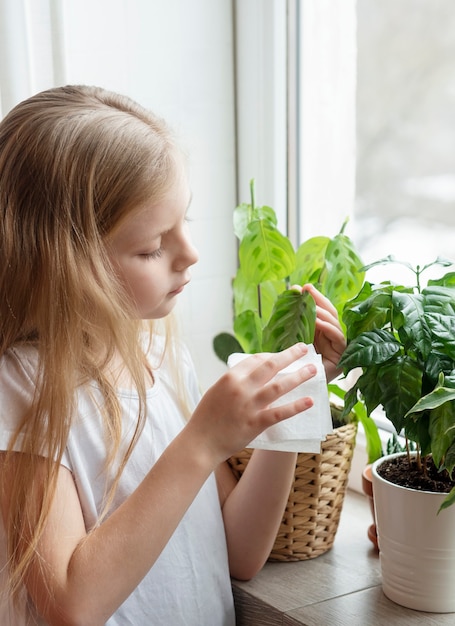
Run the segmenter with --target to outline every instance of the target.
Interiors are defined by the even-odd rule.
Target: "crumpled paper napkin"
[[[326,438],[327,434],[333,432],[333,428],[326,377],[321,356],[315,350],[311,343],[308,347],[308,353],[279,372],[277,376],[299,369],[304,364],[311,363],[315,365],[317,369],[316,375],[276,401],[273,406],[281,405],[303,396],[311,396],[314,402],[312,407],[288,419],[273,425],[264,431],[245,447],[251,448],[295,452],[320,453],[322,441]],[[234,353],[228,357],[228,366],[232,367],[251,355],[242,353]]]

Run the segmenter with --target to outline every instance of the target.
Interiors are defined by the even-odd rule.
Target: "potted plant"
[[[278,229],[276,214],[270,206],[256,206],[254,181],[250,182],[251,202],[239,205],[234,211],[234,231],[239,241],[237,272],[232,284],[233,294],[233,332],[222,332],[213,339],[215,353],[225,362],[230,354],[236,352],[254,353],[264,351],[277,352],[299,341],[311,344],[314,338],[316,311],[313,296],[292,285],[313,284],[330,299],[340,313],[347,301],[356,296],[363,284],[364,274],[361,270],[363,265],[350,239],[344,233],[346,221],[339,233],[332,238],[321,236],[308,239],[295,250],[290,240]],[[335,428],[323,443],[320,454],[302,453],[298,455],[294,484],[289,495],[289,502],[271,556],[275,560],[301,560],[318,556],[331,547],[336,533],[351,461],[357,427],[355,414],[350,412],[343,420],[335,422],[336,415],[341,416],[341,409],[333,406],[332,415]],[[238,476],[242,473],[252,452],[246,448],[231,459],[231,465]]]
[[[339,364],[346,375],[353,370],[361,373],[345,396],[345,412],[349,413],[359,400],[363,402],[368,415],[380,406],[398,434],[403,434],[406,442],[415,442],[416,451],[412,452],[407,444],[407,452],[379,458],[373,465],[373,492],[379,539],[383,588],[386,595],[399,604],[419,610],[435,612],[455,612],[455,554],[455,507],[451,507],[455,499],[455,484],[453,477],[455,460],[455,273],[449,273],[422,286],[422,274],[432,266],[448,267],[451,263],[440,258],[424,267],[406,265],[414,277],[410,285],[397,285],[387,281],[376,286],[366,281],[361,291],[345,308],[343,315],[348,345]],[[366,268],[380,264],[398,262],[390,256]]]
[[[217,335],[213,342],[215,353],[225,362],[233,351],[252,353],[265,351],[277,352],[300,341],[311,343],[314,338],[316,313],[314,300],[309,293],[294,289],[292,285],[313,284],[331,300],[341,316],[345,304],[360,292],[364,279],[363,265],[349,237],[344,234],[347,219],[336,237],[314,237],[304,242],[295,250],[291,241],[277,228],[277,218],[273,208],[266,206],[257,207],[255,203],[255,184],[253,179],[250,183],[251,203],[243,203],[236,207],[233,214],[234,232],[239,241],[237,272],[232,284],[233,294],[233,333],[224,332]]]

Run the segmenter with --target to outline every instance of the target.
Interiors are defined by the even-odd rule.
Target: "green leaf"
[[[293,271],[295,267],[295,252],[288,238],[283,235],[266,220],[257,220],[250,223],[239,247],[239,260],[246,279],[254,283],[259,284],[268,280],[278,280],[288,277]]]
[[[450,380],[450,374],[453,370],[454,365],[454,361],[447,356],[438,352],[434,346],[431,352],[423,364],[425,377],[425,387],[424,392],[429,393],[436,385],[441,372],[445,374],[446,381]],[[453,386],[455,387],[455,381]]]
[[[385,411],[388,418],[393,424],[398,434],[404,426],[405,422],[405,417],[411,407],[415,405],[421,394],[422,384],[422,372],[415,362],[407,356],[401,356],[389,363],[383,365],[378,373],[378,384],[382,394],[382,398],[381,403]]]
[[[354,306],[345,309],[343,313],[343,320],[347,329],[347,339],[349,341],[364,332],[382,328],[391,322],[392,310],[392,287],[387,287],[372,291],[371,295]]]
[[[244,352],[240,344],[234,336],[230,334],[225,332],[226,333],[220,333],[214,337],[213,342],[213,348],[216,355],[225,363],[227,363],[228,357],[233,353],[240,352]]]
[[[302,284],[310,283],[318,287],[321,272],[324,268],[326,251],[330,240],[328,237],[313,237],[301,244],[297,250],[296,255],[296,268],[290,278],[291,284],[304,285]]]
[[[431,453],[431,441],[429,433],[429,412],[423,412],[419,414],[418,419],[413,419],[410,415],[410,419],[406,419],[404,430],[405,437],[410,440],[416,443],[420,449],[421,456],[426,456]]]
[[[345,234],[339,234],[329,241],[326,250],[326,256],[324,270],[320,278],[321,292],[329,298],[334,306],[341,312],[345,302],[357,295],[363,284],[365,273],[362,269],[363,264],[356,252],[350,239]]]
[[[437,388],[430,393],[419,399],[408,411],[409,415],[427,410],[433,410],[448,402],[455,400],[455,389],[443,387],[437,387]]]
[[[252,207],[251,204],[241,203],[234,211],[233,219],[234,227],[234,232],[237,238],[241,241],[247,231],[249,223],[255,220],[263,219],[269,222],[273,226],[277,226],[277,218],[273,209],[267,206],[259,207]]]
[[[428,280],[428,286],[438,286],[455,287],[455,272],[451,272],[438,279],[432,279]]]
[[[377,382],[378,375],[381,365],[371,365],[363,371],[363,374],[357,379],[357,386],[365,404],[368,415],[371,415],[376,408],[381,405],[383,398],[381,390]]]
[[[452,400],[436,407],[429,415],[429,433],[431,440],[431,450],[435,464],[438,468],[444,459],[446,452],[455,441],[455,402],[455,390],[452,390],[454,393]]]
[[[314,300],[311,295],[307,292],[302,293],[296,290],[290,289],[279,295],[270,319],[263,331],[263,350],[271,352],[277,352],[293,345],[298,342],[312,343],[314,338],[316,314],[316,306]]]
[[[427,358],[431,351],[431,334],[425,319],[424,312],[424,299],[422,294],[405,293],[396,291],[393,291],[391,296],[393,313],[392,318],[393,326],[399,333],[400,338],[405,348],[410,348],[413,352],[417,351],[423,360]]]
[[[342,399],[346,400],[351,404],[350,409],[361,423],[365,432],[368,463],[372,463],[379,458],[383,456],[382,445],[377,425],[374,421],[367,413],[364,404],[358,401],[352,402],[352,398],[347,397],[349,393],[340,388],[338,385],[331,383],[328,386],[329,393],[333,393]],[[345,410],[343,410],[342,417],[344,416]],[[345,402],[345,409],[346,407],[346,401]]]
[[[259,312],[258,293],[258,285],[246,279],[240,266],[235,277],[232,285],[234,298],[234,316],[240,315],[243,311],[248,310]],[[279,293],[285,290],[286,286],[285,281],[266,281],[260,284],[261,314],[262,320],[268,320],[271,314],[276,299]]]
[[[448,355],[451,359],[455,359],[455,347],[453,339],[455,331],[455,290],[450,288],[440,287],[432,287],[423,290],[425,306],[425,318],[432,335],[433,344],[432,349],[435,349],[444,354]]]
[[[453,477],[453,473],[455,466],[455,441],[453,441],[449,448],[446,451],[444,461],[444,467],[448,472],[452,479]]]
[[[352,369],[359,367],[368,367],[374,364],[379,364],[384,362],[399,352],[401,348],[400,344],[392,333],[381,329],[364,332],[350,342],[344,352],[339,364],[346,373]]]
[[[234,319],[234,332],[243,349],[243,351],[249,354],[257,353],[262,351],[262,327],[257,313],[248,310],[243,312]]]
[[[455,503],[455,487],[454,487],[443,501],[438,511],[438,514],[443,510]]]

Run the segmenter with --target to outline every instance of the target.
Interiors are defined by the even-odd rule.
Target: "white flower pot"
[[[387,457],[383,457],[375,462],[372,466],[374,503],[378,536],[383,591],[387,597],[398,604],[415,610],[440,613],[455,612],[455,505],[437,513],[440,506],[447,494],[434,493],[409,489],[388,482],[377,473],[377,468]]]

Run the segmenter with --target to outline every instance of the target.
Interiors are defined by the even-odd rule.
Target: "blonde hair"
[[[6,522],[12,589],[16,597],[35,554],[37,543],[46,523],[49,507],[55,492],[58,468],[68,439],[77,385],[95,379],[103,393],[105,402],[103,412],[107,439],[110,443],[108,461],[112,462],[119,449],[122,434],[120,409],[113,386],[105,369],[114,353],[120,355],[136,386],[142,403],[136,430],[117,475],[118,479],[141,431],[145,396],[144,355],[140,340],[143,323],[135,319],[132,307],[109,262],[106,245],[109,235],[133,209],[148,199],[159,199],[173,184],[181,154],[169,129],[163,121],[128,98],[96,87],[68,86],[42,92],[17,105],[0,123],[0,354],[20,343],[36,344],[39,364],[34,402],[22,420],[9,445],[9,453],[19,447],[24,454],[17,455],[9,518]],[[32,523],[25,528],[23,513],[39,455],[45,457],[45,478],[41,504]]]

